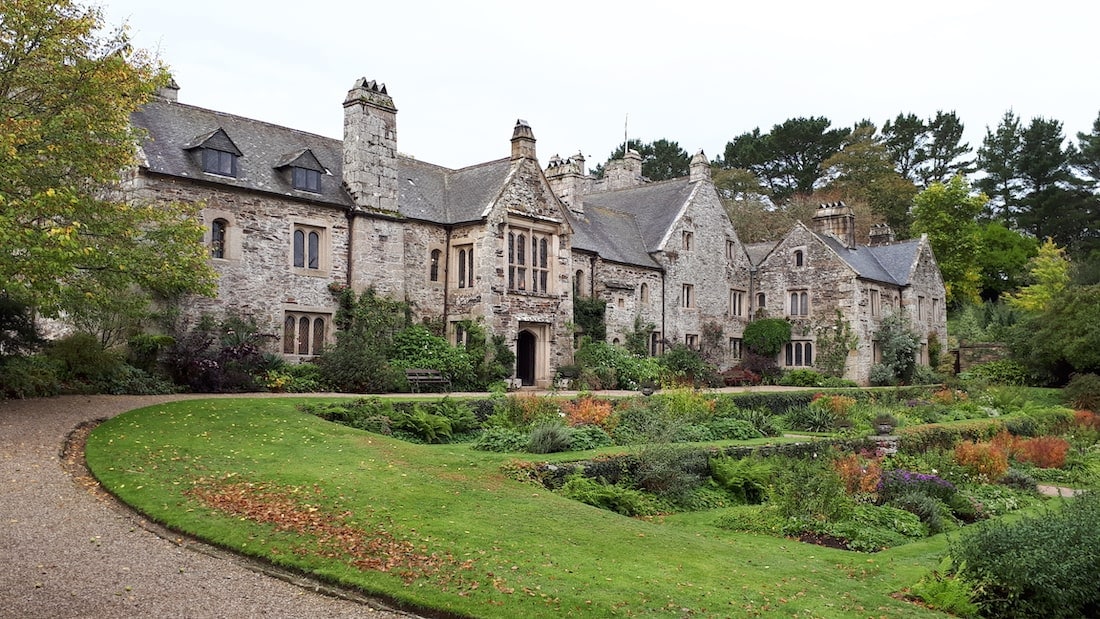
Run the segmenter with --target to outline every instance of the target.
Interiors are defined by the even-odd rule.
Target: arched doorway
[[[534,334],[527,330],[523,330],[518,333],[516,352],[516,378],[520,380],[522,385],[527,386],[535,385],[536,373],[536,360],[537,340]]]

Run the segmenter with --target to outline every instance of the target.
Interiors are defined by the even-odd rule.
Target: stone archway
[[[531,386],[536,384],[537,350],[537,337],[530,331],[525,329],[518,332],[516,350],[516,376],[523,386]]]

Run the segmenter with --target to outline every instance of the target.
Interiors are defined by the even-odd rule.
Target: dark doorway
[[[536,337],[529,331],[524,330],[519,332],[517,339],[516,360],[516,376],[524,386],[531,386],[535,384]]]

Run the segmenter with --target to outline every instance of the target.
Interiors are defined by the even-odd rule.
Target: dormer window
[[[229,177],[236,177],[237,173],[237,157],[234,153],[208,148],[202,149],[202,164],[204,172]]]
[[[321,194],[321,177],[326,173],[326,169],[310,149],[305,148],[283,156],[275,165],[275,169],[280,171],[283,182],[290,181],[290,186],[295,190]]]
[[[321,193],[321,173],[317,170],[300,167],[292,167],[292,184],[294,189],[316,193]]]
[[[197,151],[203,172],[220,176],[234,178],[238,176],[238,160],[243,154],[222,127],[205,134],[198,136],[184,145],[184,149],[190,151]]]

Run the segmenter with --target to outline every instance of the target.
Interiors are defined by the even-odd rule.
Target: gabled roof
[[[342,183],[343,141],[225,113],[174,102],[154,100],[134,113],[131,121],[148,134],[143,146],[146,168],[155,173],[196,179],[251,190],[279,193],[350,209],[355,205]],[[401,155],[397,158],[398,208],[403,216],[444,224],[475,221],[481,218],[485,209],[499,194],[510,170],[511,160],[504,159],[453,170]],[[240,154],[236,178],[204,174],[200,158],[193,152],[196,148],[215,148]],[[307,195],[293,189],[289,176],[275,171],[290,165],[330,172],[322,178],[321,193]]]
[[[599,254],[604,259],[625,264],[654,268],[660,267],[651,255],[635,216],[603,207],[586,204],[583,218],[570,211],[568,219],[573,230],[572,248]]]
[[[511,167],[511,161],[507,158],[455,170],[449,169],[402,156],[398,160],[398,203],[401,214],[411,218],[447,224],[475,221],[482,217],[485,209],[498,195]]]
[[[767,241],[743,245],[750,262],[754,266],[759,266],[764,260],[778,245],[780,241]]]
[[[920,239],[913,239],[880,246],[857,246],[853,248],[847,248],[841,242],[831,235],[814,233],[819,239],[829,247],[854,270],[859,277],[902,286],[909,285],[913,267],[919,257],[921,243]]]
[[[659,250],[664,239],[690,197],[694,187],[686,177],[619,190],[585,195],[583,201],[585,212],[599,207],[632,216],[643,241],[642,251],[651,252]]]

